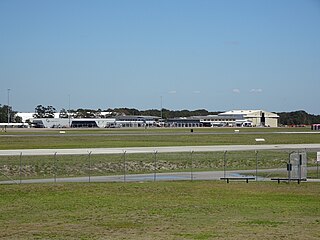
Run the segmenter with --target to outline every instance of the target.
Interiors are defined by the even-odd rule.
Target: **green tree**
[[[96,112],[95,110],[87,109],[77,109],[76,111],[75,118],[94,118],[95,116],[95,112]]]
[[[56,110],[53,106],[49,106],[45,107],[41,105],[39,105],[35,108],[35,112],[34,117],[37,118],[54,118],[54,114],[56,111]]]
[[[10,116],[9,122],[10,121],[12,123],[17,123],[22,122],[22,121],[21,117],[16,116],[17,112],[12,110],[12,107],[5,105],[0,105],[0,122],[2,123],[6,123],[8,120],[8,111]]]
[[[59,118],[68,118],[68,114],[67,111],[63,108],[62,108],[59,114]]]
[[[302,110],[298,111],[290,112],[283,112],[277,113],[279,116],[279,123],[282,125],[307,125],[316,123],[320,123],[320,115],[315,115],[309,114],[306,112]]]

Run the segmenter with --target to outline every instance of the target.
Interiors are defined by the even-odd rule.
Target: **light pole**
[[[161,110],[160,108],[161,116],[161,120],[163,118],[163,114],[162,99],[163,101],[162,96],[160,96],[160,101],[161,99],[160,104],[160,106]]]
[[[68,118],[69,122],[68,120],[69,124],[69,129],[70,127],[70,122],[71,124],[70,120],[70,116],[71,118],[70,113],[70,93],[68,96],[69,103],[68,110]]]
[[[10,104],[10,90],[12,89],[7,89],[8,95],[8,103],[7,110],[8,124],[9,126],[10,120],[10,106],[9,108]]]

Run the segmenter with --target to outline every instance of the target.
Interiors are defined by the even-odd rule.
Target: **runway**
[[[151,153],[156,151],[159,153],[189,152],[212,152],[235,151],[258,151],[262,150],[287,151],[300,151],[315,152],[320,151],[320,144],[280,144],[276,145],[260,144],[254,145],[241,145],[199,146],[183,146],[161,147],[141,147],[119,148],[85,148],[63,149],[27,149],[5,150],[0,150],[0,156],[18,156],[21,154],[24,156],[38,156],[58,154],[61,155],[80,155],[87,154],[91,152],[91,154],[107,154],[140,153]]]
[[[169,136],[176,135],[174,136],[197,135],[234,135],[235,133],[234,131],[224,132],[192,132],[188,131],[182,132],[154,132],[150,131],[132,132],[133,133],[127,132],[119,132],[97,133],[73,133],[67,130],[62,134],[57,131],[56,133],[39,133],[17,134],[19,133],[11,134],[6,134],[0,135],[0,137],[66,137],[64,136],[73,137],[90,137],[97,136],[101,137],[101,136],[105,137],[120,136],[141,136],[145,135],[150,136]],[[278,134],[320,134],[320,131],[310,132],[287,131],[275,132],[262,131],[254,132],[249,132],[243,131],[236,134],[243,135],[255,135]]]

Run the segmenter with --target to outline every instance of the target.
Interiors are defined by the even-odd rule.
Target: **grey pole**
[[[56,162],[56,158],[57,152],[55,152],[54,155],[54,183],[56,183],[56,173],[57,169]]]
[[[7,89],[8,94],[7,98],[8,96],[8,100],[7,113],[7,119],[8,117],[7,121],[9,122],[7,122],[9,126],[10,120],[10,106],[9,108],[10,104],[10,90],[12,89]]]
[[[70,112],[70,97],[71,99],[70,95],[70,93],[68,96],[69,100],[68,113],[68,119],[69,129],[71,126],[71,120],[70,117],[71,119]]]
[[[227,151],[224,151],[224,178],[226,178],[226,157]]]
[[[288,162],[288,168],[287,166],[288,170],[287,168],[288,172],[288,180],[290,183],[291,179],[291,172],[292,168],[291,164],[291,160],[290,157],[291,159],[291,154],[295,152],[293,151],[291,152],[289,152],[289,154],[288,159],[289,157]]]
[[[156,181],[157,166],[157,151],[154,151],[154,181]]]
[[[91,181],[91,155],[92,151],[91,150],[88,154],[89,168],[89,184]]]
[[[21,180],[22,175],[21,177],[22,173],[22,151],[20,154],[20,166],[19,171],[20,185],[22,182],[22,178]]]
[[[256,163],[256,182],[258,179],[258,152],[256,149],[255,153]]]
[[[163,110],[162,103],[162,96],[160,96],[161,103],[160,104],[161,120],[163,117],[163,111],[162,108]]]
[[[124,170],[123,168],[124,172],[124,182],[126,182],[126,151],[123,151],[123,156],[124,166]]]
[[[301,181],[302,175],[301,167],[302,165],[302,153],[298,153],[300,154],[297,156],[299,156],[298,169],[298,176]]]
[[[319,179],[319,161],[317,161],[317,179]]]
[[[193,155],[194,151],[191,151],[191,180],[192,182],[194,178],[193,173]]]

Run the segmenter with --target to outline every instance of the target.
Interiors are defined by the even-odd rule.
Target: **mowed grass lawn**
[[[63,184],[7,185],[0,186],[0,239],[7,239],[320,239],[320,185],[316,183],[288,184],[284,183],[280,184],[267,182],[251,183],[233,182],[228,184],[216,181],[199,181],[193,182],[180,182],[106,183],[85,184],[81,183]]]
[[[312,143],[320,143],[320,134],[312,134],[302,133],[296,134],[292,133],[288,134],[271,133],[257,134],[252,133],[250,134],[206,134],[182,134],[170,133],[172,134],[160,135],[150,135],[146,134],[128,135],[97,135],[93,134],[88,136],[84,135],[56,135],[52,136],[48,135],[42,136],[33,135],[15,136],[6,136],[4,135],[0,137],[0,150],[7,149],[23,149],[46,148],[93,148],[132,147],[149,147],[172,146],[183,146],[218,145],[227,145],[256,144],[255,139],[258,138],[265,138],[265,144],[289,144]]]

